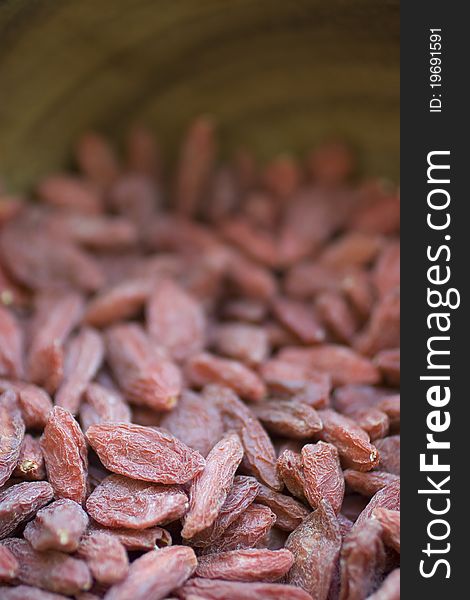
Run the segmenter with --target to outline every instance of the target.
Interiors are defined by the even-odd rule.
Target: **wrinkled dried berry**
[[[302,462],[300,454],[287,448],[280,455],[277,461],[277,472],[291,494],[303,501],[307,502],[304,491],[304,487],[305,485]]]
[[[375,444],[380,453],[380,460],[378,466],[379,469],[396,475],[400,475],[400,438],[399,434],[394,436],[390,436],[380,440],[376,440]]]
[[[387,397],[388,393],[386,389],[369,385],[353,384],[339,387],[334,391],[333,404],[334,408],[339,412],[347,415],[356,411],[374,407],[378,405],[381,400]]]
[[[199,203],[208,183],[208,178],[213,165],[215,150],[214,126],[210,119],[201,116],[191,126],[182,144],[176,178],[175,200],[177,212],[183,216],[192,216],[199,210]]]
[[[101,365],[104,354],[104,345],[101,337],[95,330],[84,328],[70,343],[66,353],[64,365],[64,378],[55,396],[55,405],[68,409],[73,415],[77,412],[84,392],[88,384],[93,378]]]
[[[111,475],[103,480],[95,489],[87,500],[86,507],[90,516],[103,525],[109,527],[123,527],[131,529],[143,529],[176,520],[186,513],[188,506],[188,499],[184,492],[173,486],[164,486],[131,479],[118,475]]]
[[[376,493],[358,517],[355,523],[355,527],[360,525],[373,516],[374,510],[382,508],[399,511],[400,509],[400,479],[389,484],[378,491]]]
[[[84,317],[85,322],[96,327],[104,327],[133,316],[143,307],[153,288],[155,282],[142,278],[133,278],[118,283],[113,286],[106,289],[94,297],[89,303],[86,309]]]
[[[164,347],[172,358],[178,361],[183,361],[204,349],[206,334],[206,321],[204,312],[201,305],[183,289],[171,280],[158,281],[154,291],[150,296],[147,308],[147,321],[150,334],[157,344]]]
[[[195,575],[199,577],[237,581],[275,581],[285,575],[292,565],[294,559],[291,553],[285,549],[274,551],[263,549],[249,549],[245,550],[237,550],[199,557]]]
[[[171,535],[165,529],[158,527],[152,527],[141,530],[136,530],[124,528],[109,528],[102,526],[97,523],[93,523],[90,528],[90,531],[94,531],[101,532],[116,538],[126,549],[131,551],[136,550],[141,550],[145,551],[171,545],[172,541]]]
[[[73,595],[90,589],[92,581],[90,572],[85,562],[71,557],[61,552],[53,551],[39,552],[33,549],[27,541],[15,538],[8,538],[2,542],[9,549],[19,562],[20,568],[17,579],[22,583],[66,595]]]
[[[348,467],[363,471],[369,471],[379,463],[379,453],[374,445],[370,444],[368,434],[357,425],[352,420],[329,409],[318,411],[323,424],[323,429],[316,435],[322,440],[334,445],[336,447],[344,465]]]
[[[90,426],[86,433],[86,437],[106,468],[115,473],[127,476],[131,478],[165,484],[186,483],[203,470],[205,462],[202,456],[196,451],[191,449],[170,434],[148,427],[123,423],[104,423]]]
[[[78,177],[63,175],[50,175],[41,181],[37,189],[40,200],[51,206],[76,213],[95,214],[101,212],[102,208],[100,195],[90,183]]]
[[[85,560],[87,563],[94,579],[101,584],[110,585],[117,583],[125,578],[129,569],[129,563],[127,554],[125,548],[117,538],[101,532],[96,531],[88,534],[80,541],[77,552],[77,556]]]
[[[8,548],[0,544],[0,582],[11,581],[15,579],[18,574],[19,570],[19,564],[16,558]],[[1,596],[1,592],[0,590],[0,598]]]
[[[391,349],[389,350],[383,350],[376,355],[374,359],[375,364],[381,372],[386,382],[391,385],[396,386],[400,386],[400,349]]]
[[[390,547],[398,553],[400,553],[400,512],[395,510],[391,510],[384,508],[375,508],[372,514],[372,517],[378,520],[382,526],[382,536],[385,544]]]
[[[341,572],[341,583],[340,600],[360,600],[367,597],[376,587],[385,567],[385,553],[381,537],[382,528],[379,522],[375,520],[368,520],[359,527],[354,527],[345,538],[341,552],[340,566]]]
[[[46,474],[44,460],[39,440],[33,437],[29,434],[25,434],[21,447],[17,465],[13,472],[13,476],[28,481],[39,481],[46,478]]]
[[[353,313],[345,298],[340,294],[332,291],[330,292],[324,292],[317,297],[315,307],[319,318],[325,326],[338,341],[344,343],[351,343],[357,328],[357,323]]]
[[[72,552],[76,551],[81,537],[87,528],[89,520],[87,515],[80,505],[69,499],[60,499],[47,506],[38,511],[34,520],[28,523],[24,531],[24,536],[35,550],[41,551],[48,550],[58,550],[64,552]]]
[[[400,394],[395,394],[385,398],[378,403],[377,408],[385,413],[388,417],[390,425],[390,429],[392,433],[400,430]]]
[[[390,422],[386,413],[378,408],[371,408],[361,409],[349,412],[348,416],[352,418],[357,424],[361,428],[368,434],[371,441],[373,441],[384,437],[388,434]]]
[[[320,441],[316,444],[306,444],[302,449],[301,453],[304,487],[304,493],[310,505],[315,509],[320,505],[322,499],[326,499],[330,504],[337,514],[340,510],[343,500],[345,487],[343,474],[340,465],[338,452],[335,446]]]
[[[236,434],[229,434],[216,444],[207,456],[204,470],[191,483],[189,509],[185,517],[181,534],[183,538],[192,538],[195,534],[208,528],[214,523],[227,497],[228,492],[232,486],[235,473],[243,457],[244,452],[240,440]]]
[[[268,387],[271,392],[276,395],[285,395],[316,408],[325,408],[329,403],[329,396],[331,389],[331,381],[329,376],[323,373],[316,371],[308,366],[277,359],[271,359],[260,366],[260,372]]]
[[[263,382],[256,373],[243,364],[237,361],[221,358],[208,353],[201,353],[192,357],[189,361],[187,367],[187,374],[190,380],[197,386],[202,387],[207,384],[216,383],[229,387],[242,397],[252,401],[257,401],[262,400],[266,392],[265,386]]]
[[[197,564],[196,556],[191,548],[182,546],[171,546],[171,547],[150,551],[134,561],[130,566],[128,576],[120,583],[111,587],[105,595],[105,600],[127,600],[131,598],[135,600],[147,600],[151,598],[157,600],[163,599],[173,590],[184,583],[193,573]]]
[[[85,401],[81,404],[80,411],[80,419],[84,433],[92,425],[108,422],[131,422],[131,412],[129,407],[120,394],[115,390],[109,389],[97,383],[92,383],[87,386],[84,396]]]
[[[37,215],[30,218],[20,219],[3,227],[0,236],[0,254],[2,258],[2,262],[14,278],[18,282],[33,290],[73,288],[86,291],[92,291],[98,289],[103,283],[103,276],[96,261],[92,257],[69,241],[60,238],[54,239],[50,236],[44,235],[42,224],[38,223]]]
[[[71,414],[66,409],[56,406],[50,414],[41,440],[41,444],[48,478],[54,490],[55,498],[68,498],[82,504],[87,494],[87,475],[88,463],[86,442],[80,427]]]
[[[356,348],[362,353],[368,356],[372,356],[382,350],[397,348],[400,344],[400,288],[398,287],[391,291],[382,299],[378,302],[373,311],[367,326],[366,330],[361,333],[355,344]]]
[[[28,374],[31,381],[42,386],[50,393],[54,393],[62,380],[64,367],[64,356],[63,345],[67,338],[82,316],[83,308],[83,301],[80,295],[72,293],[65,293],[59,296],[44,294],[39,300],[33,326],[33,333],[28,356]]]
[[[53,487],[47,482],[24,482],[7,488],[0,492],[0,539],[13,532],[20,523],[29,519],[42,507],[50,502],[53,497]]]
[[[230,281],[238,292],[251,299],[262,300],[266,301],[274,297],[277,291],[277,282],[273,274],[266,268],[258,264],[239,254],[231,253],[229,261],[228,276]]]
[[[332,579],[335,565],[338,559],[342,541],[339,525],[333,509],[326,500],[322,500],[317,509],[306,518],[289,536],[286,543],[286,548],[291,551],[294,557],[294,564],[287,576],[287,582],[303,589],[318,600],[326,600]]]
[[[296,400],[271,400],[271,401],[260,403],[253,407],[254,413],[270,433],[277,435],[295,439],[303,439],[310,438],[315,434],[321,430],[323,426],[320,417],[314,408]]]
[[[134,246],[137,241],[137,232],[135,226],[129,220],[113,216],[68,214],[64,213],[57,213],[48,217],[46,224],[48,234],[54,239],[63,238],[74,242],[87,248],[101,251],[114,250],[122,250]]]
[[[381,236],[360,232],[352,232],[342,236],[327,246],[325,250],[319,258],[319,263],[333,269],[339,270],[365,267],[375,259],[383,244]]]
[[[237,323],[220,324],[216,329],[213,335],[213,343],[217,351],[221,354],[233,359],[238,360],[252,366],[258,365],[268,358],[269,350],[269,342],[268,335],[265,328],[251,324]]]
[[[377,491],[399,479],[399,477],[390,473],[376,471],[364,472],[356,471],[352,469],[345,469],[344,474],[345,481],[349,489],[371,498]]]
[[[4,392],[7,390],[12,390],[18,394],[18,402],[26,428],[42,430],[47,422],[48,416],[53,407],[51,399],[49,395],[43,389],[31,384],[27,384],[22,382],[0,379],[0,392]]]
[[[302,348],[292,347],[283,349],[279,354],[279,359],[289,362],[298,363],[325,373],[331,376],[333,382],[335,386],[360,383],[367,384],[377,384],[380,380],[380,375],[376,367],[367,359],[361,356],[346,346],[324,344],[317,347]]]
[[[325,332],[315,316],[314,312],[305,305],[299,302],[285,298],[276,298],[272,304],[272,308],[275,315],[283,325],[291,331],[305,344],[313,344],[325,341]]]
[[[127,324],[113,326],[106,334],[106,345],[107,359],[119,384],[124,391],[128,399],[134,403],[148,406],[157,410],[169,410],[174,406],[181,391],[181,376],[178,368],[159,351],[140,327],[134,324]]]

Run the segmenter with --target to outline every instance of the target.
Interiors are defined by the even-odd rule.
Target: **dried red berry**
[[[400,553],[400,513],[399,511],[382,508],[375,508],[372,514],[372,517],[378,520],[382,526],[382,536],[385,544],[390,547],[398,553]]]
[[[50,414],[41,441],[41,445],[49,481],[54,489],[55,498],[68,498],[82,504],[86,498],[87,490],[87,475],[88,463],[86,443],[82,431],[70,412],[63,408],[56,406]]]
[[[65,293],[59,296],[44,294],[39,300],[37,310],[33,324],[33,335],[29,351],[28,362],[28,373],[31,381],[46,388],[49,393],[55,392],[63,377],[64,361],[63,345],[69,334],[80,320],[83,310],[83,302],[82,297],[74,293]]]
[[[400,479],[389,484],[378,491],[376,493],[358,517],[354,527],[357,527],[372,517],[376,509],[382,508],[399,511],[400,509]]]
[[[345,481],[349,489],[368,497],[372,497],[379,490],[393,482],[398,480],[399,477],[390,473],[376,471],[364,472],[356,471],[352,469],[345,469],[344,474]]]
[[[79,542],[88,525],[89,520],[87,515],[80,505],[69,499],[60,499],[47,506],[38,511],[34,520],[28,523],[24,531],[24,536],[35,550],[41,551],[48,550],[56,550],[64,552],[75,552],[78,547]]]
[[[86,433],[86,437],[106,468],[113,472],[135,479],[165,484],[186,483],[203,470],[205,463],[204,459],[197,451],[193,450],[168,433],[151,428],[132,424],[120,423],[103,423],[90,426]]]
[[[296,439],[305,439],[310,438],[321,430],[323,426],[319,415],[315,409],[302,402],[294,400],[270,400],[253,406],[253,412],[258,418],[269,432],[275,435]]]
[[[157,344],[165,348],[173,359],[182,361],[199,352],[204,348],[206,340],[206,321],[204,312],[200,303],[181,287],[171,280],[167,279],[156,283],[155,289],[150,296],[147,308],[147,321],[150,334]]]
[[[8,538],[2,542],[12,553],[21,565],[18,575],[19,582],[41,588],[49,591],[67,595],[74,595],[91,588],[92,580],[89,570],[85,562],[71,557],[61,552],[53,551],[39,552],[33,549],[27,541],[15,538]]]
[[[31,429],[43,429],[47,421],[49,413],[52,409],[52,402],[50,396],[42,389],[34,385],[16,381],[12,381],[0,379],[0,392],[4,392],[7,390],[12,390],[18,394],[18,401],[26,428]]]
[[[82,404],[80,410],[80,419],[84,433],[92,425],[107,422],[131,422],[131,412],[129,406],[124,401],[121,395],[115,390],[109,389],[97,383],[90,383],[85,390],[85,400]]]
[[[13,581],[18,575],[20,566],[16,558],[8,548],[0,544],[0,582],[5,582]],[[0,590],[0,597],[4,597],[1,594],[1,587]]]
[[[139,550],[146,551],[155,549],[161,547],[172,545],[172,538],[168,531],[159,527],[152,527],[141,530],[137,530],[124,528],[109,528],[102,526],[97,523],[93,523],[90,528],[90,531],[94,531],[101,532],[116,538],[128,551]]]
[[[286,542],[286,548],[290,550],[294,556],[294,564],[287,576],[287,582],[303,589],[318,600],[326,600],[332,579],[335,565],[338,559],[342,541],[339,525],[333,509],[326,500],[322,500],[317,509],[302,522],[297,529],[292,532]]]
[[[337,514],[340,511],[343,501],[345,487],[343,474],[340,465],[338,452],[335,446],[320,441],[316,444],[306,444],[302,449],[301,454],[301,458],[303,470],[304,492],[310,505],[314,508],[318,507],[322,499],[326,499],[330,504]]]
[[[277,472],[291,494],[303,501],[307,502],[304,491],[305,482],[304,478],[302,460],[300,454],[289,449],[285,449],[280,455],[277,461]]]
[[[244,451],[239,438],[236,434],[229,434],[216,444],[207,456],[204,470],[196,476],[191,485],[189,509],[185,517],[181,534],[183,538],[192,538],[195,534],[208,528],[214,523],[227,497],[228,492],[232,486],[235,473],[242,459]]]
[[[340,566],[341,570],[341,585],[340,600],[360,600],[367,597],[373,591],[385,568],[385,553],[381,537],[381,524],[375,520],[368,520],[359,527],[355,526],[345,538],[341,552]]]
[[[29,519],[43,506],[49,503],[53,497],[53,490],[51,486],[48,482],[25,482],[7,488],[0,492],[0,539],[10,534],[20,523]]]
[[[196,385],[202,387],[207,384],[216,383],[229,387],[242,397],[252,401],[257,401],[262,400],[265,395],[266,391],[264,383],[255,372],[240,362],[226,359],[205,352],[193,356],[189,361],[187,365],[187,374],[190,380]]]
[[[157,410],[170,410],[175,404],[181,391],[182,382],[179,369],[159,351],[138,325],[134,324],[127,324],[113,326],[106,334],[106,341],[107,359],[120,386],[124,391],[128,399],[137,404],[148,406]]]
[[[85,328],[70,342],[65,356],[64,369],[64,378],[55,396],[55,405],[68,409],[73,415],[77,412],[84,392],[89,382],[93,379],[102,363],[104,355],[104,345],[101,337],[96,331],[89,328]]]
[[[180,518],[186,513],[188,506],[188,500],[186,494],[176,486],[165,486],[132,479],[118,475],[111,475],[103,480],[94,490],[87,500],[86,507],[90,516],[98,522],[107,527],[123,527],[131,529],[144,529],[159,524],[164,524]]]
[[[94,579],[99,583],[106,585],[112,585],[122,580],[127,576],[129,568],[129,560],[125,548],[117,538],[102,532],[94,531],[83,537],[78,547],[77,556],[85,560],[87,563]]]
[[[344,465],[358,470],[369,471],[379,463],[379,453],[374,445],[370,444],[368,434],[357,425],[352,420],[329,409],[318,411],[323,424],[323,429],[316,435],[324,441],[334,445],[337,449]]]
[[[196,556],[191,548],[182,546],[173,546],[151,551],[134,561],[130,566],[128,575],[122,582],[111,587],[105,595],[105,600],[145,600],[151,598],[155,600],[165,599],[170,592],[185,582],[193,573],[197,564]]]
[[[220,579],[232,581],[274,581],[279,579],[287,573],[293,563],[294,559],[290,551],[283,549],[275,551],[264,549],[247,549],[243,550],[236,550],[203,556],[198,559],[198,566],[194,575],[211,579]]]
[[[17,465],[12,476],[29,481],[38,481],[46,478],[46,474],[44,460],[39,440],[33,437],[29,434],[25,434],[21,447]]]

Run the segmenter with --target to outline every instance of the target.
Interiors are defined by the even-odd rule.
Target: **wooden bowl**
[[[274,2],[267,0],[19,0],[0,3],[0,36],[3,45],[0,60],[0,171],[13,187],[26,187],[41,175],[67,163],[74,138],[84,129],[97,128],[119,139],[127,127],[135,121],[149,123],[173,157],[177,141],[193,115],[211,113],[219,124],[222,153],[229,153],[232,148],[242,146],[254,149],[261,159],[283,152],[301,153],[326,136],[339,135],[351,140],[360,150],[365,171],[397,179],[399,164],[399,0],[295,0]]]

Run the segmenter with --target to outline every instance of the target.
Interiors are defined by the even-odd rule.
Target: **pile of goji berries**
[[[0,599],[5,600],[155,600],[174,597],[189,600],[390,600],[399,599],[399,449],[400,445],[399,360],[399,196],[392,184],[358,178],[353,154],[341,142],[326,142],[301,161],[282,155],[261,168],[246,150],[223,163],[217,160],[214,127],[203,117],[190,126],[171,176],[151,135],[139,127],[130,132],[122,158],[99,134],[86,133],[76,145],[77,172],[50,175],[38,183],[31,202],[0,194]]]

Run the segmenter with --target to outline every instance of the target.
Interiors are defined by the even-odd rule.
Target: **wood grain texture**
[[[3,0],[0,4],[0,164],[13,186],[23,187],[67,160],[74,137],[85,128],[96,127],[119,139],[129,124],[137,120],[151,125],[172,156],[184,127],[196,113],[212,113],[218,122],[223,153],[239,145],[253,148],[262,159],[283,151],[302,152],[323,137],[333,134],[345,136],[362,149],[364,167],[368,172],[398,177],[399,161],[399,0],[293,0],[284,3],[267,0],[96,0]]]

